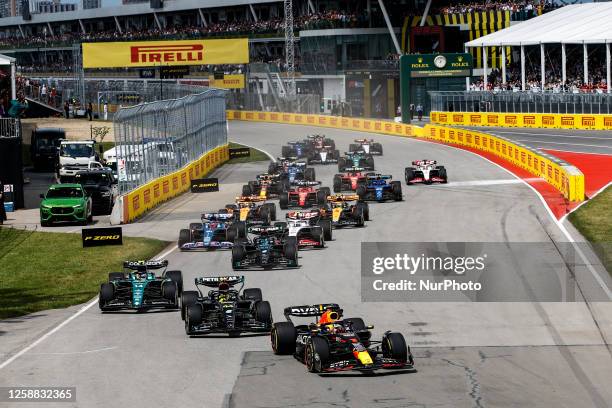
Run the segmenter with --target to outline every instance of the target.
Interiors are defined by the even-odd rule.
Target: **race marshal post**
[[[452,77],[463,78],[472,76],[473,64],[472,54],[466,53],[446,53],[444,54],[418,54],[402,55],[400,58],[400,78],[401,100],[401,117],[403,123],[410,123],[411,85],[412,81],[416,78],[443,78]]]

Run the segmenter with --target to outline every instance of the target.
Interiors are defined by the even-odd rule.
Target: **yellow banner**
[[[171,66],[192,65],[240,64],[249,63],[248,38],[238,39],[190,40],[162,41],[112,42],[88,43],[83,43],[83,68],[145,67],[166,65]]]
[[[227,89],[243,89],[245,86],[245,74],[232,74],[228,75],[224,75],[223,79],[214,80],[214,76],[209,76],[209,86],[211,87]]]

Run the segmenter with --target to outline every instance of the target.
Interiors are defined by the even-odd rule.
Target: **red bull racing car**
[[[448,179],[447,172],[444,166],[439,166],[435,160],[417,160],[412,162],[412,167],[405,168],[405,180],[407,185],[418,183],[430,184],[435,182],[440,183],[447,183]]]
[[[282,179],[280,174],[266,174],[260,174],[256,176],[256,180],[250,181],[242,187],[242,196],[250,196],[254,195],[265,199],[278,198],[279,194],[289,189],[290,185],[289,181],[286,178]]]
[[[279,204],[281,209],[296,208],[309,208],[324,205],[328,196],[330,195],[330,189],[327,187],[314,188],[322,183],[316,181],[301,181],[296,183],[297,187],[292,188],[290,191],[281,194],[279,198]]]
[[[362,150],[369,154],[374,155],[383,155],[383,149],[381,144],[376,142],[372,139],[355,139],[356,144],[349,144],[349,151],[352,152]]]
[[[352,370],[368,373],[381,369],[414,369],[414,358],[402,334],[398,332],[386,331],[379,342],[371,339],[373,326],[366,326],[362,318],[343,318],[343,310],[336,304],[317,304],[315,305],[293,306],[283,309],[287,321],[274,323],[271,332],[271,342],[274,353],[278,355],[292,355],[299,361],[306,365],[308,371],[315,373],[329,373]],[[292,322],[291,317],[316,317],[314,323],[296,325]]]

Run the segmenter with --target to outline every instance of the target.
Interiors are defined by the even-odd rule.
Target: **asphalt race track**
[[[608,407],[612,398],[612,359],[609,345],[612,334],[612,304],[604,302],[546,303],[442,303],[392,302],[362,303],[360,293],[360,241],[383,241],[563,242],[568,240],[535,193],[504,170],[471,153],[447,146],[420,141],[337,130],[243,122],[230,122],[230,139],[278,155],[283,142],[305,138],[308,133],[326,133],[344,150],[355,137],[373,137],[381,141],[386,155],[375,159],[377,170],[402,180],[403,168],[413,159],[436,159],[448,169],[450,184],[443,186],[404,186],[404,201],[370,205],[370,221],[364,229],[334,231],[334,239],[325,250],[301,251],[299,270],[246,271],[247,287],[262,287],[265,299],[270,300],[276,322],[281,320],[284,306],[336,301],[345,309],[345,316],[363,316],[367,323],[375,325],[374,337],[379,339],[385,330],[401,331],[414,350],[416,372],[392,372],[372,377],[351,373],[329,376],[314,376],[290,356],[273,356],[267,336],[186,338],[178,312],[100,314],[96,304],[0,370],[0,386],[77,386],[77,403],[56,406],[95,407],[373,407]],[[221,208],[238,194],[243,184],[268,167],[266,162],[221,167],[216,173],[221,183],[220,193],[185,194],[148,214],[141,222],[124,227],[125,234],[177,240],[178,230],[199,219],[201,211]],[[24,347],[69,315],[66,311],[51,311],[0,324],[1,362]],[[188,290],[196,276],[232,274],[229,252],[181,253],[175,250],[166,255],[173,269],[182,269]],[[507,291],[527,290],[538,270],[519,270],[508,280]],[[590,274],[578,277],[587,299],[602,299],[603,290]],[[316,166],[317,179],[330,186],[336,166]],[[552,253],[550,263],[559,262]]]
[[[512,128],[492,127],[471,127],[471,129],[501,136],[534,148],[555,150],[582,153],[591,153],[612,155],[612,132],[608,131],[573,130],[555,129]]]

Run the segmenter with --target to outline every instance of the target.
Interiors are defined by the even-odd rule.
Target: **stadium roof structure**
[[[569,5],[528,20],[510,27],[465,43],[465,47],[481,47],[535,45],[540,44],[599,44],[612,43],[612,2],[579,4]]]

